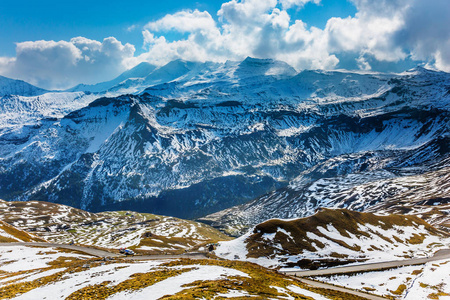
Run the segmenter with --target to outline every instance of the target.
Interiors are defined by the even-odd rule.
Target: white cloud
[[[450,3],[446,0],[435,0],[431,1],[421,0],[415,0],[407,12],[404,17],[404,26],[394,35],[394,43],[401,45],[409,52],[413,59],[417,60],[430,61],[436,68],[450,72],[450,21],[449,17],[450,13]]]
[[[216,25],[214,20],[210,14],[206,11],[202,12],[195,10],[193,11],[183,11],[176,13],[172,15],[167,15],[161,19],[154,22],[149,23],[143,28],[150,30],[156,31],[160,31],[175,30],[179,32],[192,32],[201,31],[208,32],[216,29]]]
[[[450,7],[447,0],[428,1],[424,0],[352,0],[358,11],[354,17],[329,19],[324,29],[309,27],[300,20],[292,20],[286,9],[294,7],[302,8],[308,1],[320,5],[320,0],[233,0],[223,4],[218,12],[219,22],[215,22],[209,13],[197,11],[185,11],[165,17],[146,26],[145,35],[152,36],[152,43],[146,43],[150,51],[141,57],[156,63],[167,62],[162,55],[169,53],[168,57],[217,61],[223,61],[227,59],[240,59],[249,56],[265,58],[269,57],[286,61],[298,69],[310,68],[329,69],[335,68],[339,62],[337,56],[344,54],[353,55],[356,65],[366,70],[371,68],[367,58],[388,62],[399,62],[409,58],[430,62],[440,69],[449,70],[450,60],[450,38],[449,23],[447,17],[450,13]],[[190,34],[186,39],[170,42],[160,38],[168,29]]]
[[[0,60],[0,71],[6,76],[22,79],[38,86],[51,89],[58,88],[67,88],[79,83],[93,83],[114,77],[126,69],[127,65],[127,60],[134,56],[135,47],[129,44],[124,45],[112,37],[106,38],[101,42],[81,37],[77,37],[67,41],[44,41],[24,42],[16,44],[16,57],[8,59],[4,58]]]
[[[311,2],[316,4],[320,4],[321,0],[280,0],[280,1],[282,5],[283,9],[288,9],[296,6],[302,8],[306,3]]]
[[[208,12],[192,11],[184,11],[171,15],[167,15],[161,19],[147,24],[143,33],[145,46],[148,48],[148,52],[141,55],[138,60],[145,60],[157,64],[165,63],[175,58],[182,58],[188,60],[211,61],[239,60],[249,56],[264,58],[269,57],[284,60],[298,68],[334,68],[338,61],[335,56],[327,52],[327,40],[322,37],[323,33],[318,28],[307,29],[304,23],[298,21],[291,25],[291,17],[286,10],[280,8],[280,4],[283,8],[303,5],[310,0],[293,0],[280,2],[276,0],[249,0],[239,1],[233,0],[223,4],[217,14],[220,22],[216,23]],[[163,35],[168,31],[176,31],[189,34],[187,38],[170,42]],[[315,0],[310,2],[320,3]]]

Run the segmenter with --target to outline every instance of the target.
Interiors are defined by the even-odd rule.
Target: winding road
[[[202,259],[207,258],[206,253],[199,252],[197,253],[186,253],[179,255],[146,255],[126,256],[122,254],[116,253],[94,248],[83,246],[64,244],[51,243],[39,242],[13,242],[11,243],[0,243],[0,247],[3,246],[27,246],[50,247],[61,248],[66,249],[73,250],[85,253],[92,256],[101,257],[120,257],[138,261],[143,260],[151,260],[172,259],[183,258],[198,259]]]

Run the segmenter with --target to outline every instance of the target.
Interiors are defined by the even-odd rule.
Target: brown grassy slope
[[[281,244],[284,250],[277,250],[278,254],[287,254],[294,255],[302,253],[305,250],[314,252],[316,249],[313,245],[313,243],[320,248],[325,247],[321,242],[308,238],[307,233],[310,232],[334,242],[344,247],[351,249],[355,251],[359,251],[358,246],[351,246],[340,240],[333,239],[321,233],[318,229],[319,226],[325,227],[329,224],[336,228],[343,237],[350,237],[348,232],[358,237],[364,236],[367,237],[371,236],[365,231],[361,231],[358,225],[370,224],[385,230],[391,229],[395,226],[416,226],[424,225],[424,234],[445,235],[444,233],[439,231],[423,220],[415,216],[404,216],[400,215],[378,216],[371,213],[364,213],[346,210],[346,209],[323,209],[311,217],[287,221],[275,219],[267,221],[256,226],[253,234],[247,240],[248,243],[249,257],[271,256],[274,252],[274,247],[263,240],[263,235],[266,234],[276,233],[272,244]],[[415,236],[407,241],[401,241],[397,238],[397,242],[412,243],[420,243],[424,237],[419,236]],[[291,234],[293,241],[283,232],[278,231],[278,228],[282,228]],[[393,242],[389,238],[380,236],[388,242]]]
[[[41,239],[30,234],[24,231],[18,229],[10,225],[5,222],[0,220],[0,230],[5,232],[10,235],[14,237],[16,239],[13,239],[9,237],[2,237],[0,233],[0,242],[4,243],[5,242],[45,242],[45,240]]]

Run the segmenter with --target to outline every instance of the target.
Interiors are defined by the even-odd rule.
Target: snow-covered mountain
[[[449,74],[419,68],[400,74],[305,71],[299,73],[283,62],[248,58],[242,62],[210,63],[195,63],[178,60],[152,71],[144,77],[128,79],[109,89],[107,93],[135,93],[110,98],[86,99],[90,95],[83,94],[80,106],[52,119],[41,118],[36,126],[16,124],[13,130],[0,129],[0,197],[9,200],[42,200],[61,203],[90,210],[126,208],[182,217],[197,217],[246,203],[239,215],[234,208],[229,216],[241,221],[236,226],[246,227],[259,223],[261,218],[285,216],[289,210],[285,203],[297,204],[291,217],[302,216],[303,211],[312,212],[317,206],[335,205],[329,198],[304,198],[305,190],[315,183],[318,196],[325,187],[320,180],[336,179],[356,183],[347,188],[373,181],[420,175],[426,172],[437,172],[447,166],[441,163],[448,156],[449,122]],[[228,226],[227,212],[208,220]],[[359,200],[365,209],[377,203],[367,196]],[[333,195],[343,192],[337,188]],[[355,200],[347,198],[346,205]]]
[[[146,62],[142,62],[133,68],[126,71],[114,79],[109,81],[90,85],[80,84],[66,91],[75,92],[79,91],[86,92],[92,92],[96,93],[105,92],[109,90],[118,85],[119,85],[128,80],[134,80],[144,78],[156,69],[156,66]]]
[[[43,94],[48,92],[47,90],[39,88],[21,80],[17,80],[8,78],[0,75],[0,97],[9,95],[28,96],[35,96]]]

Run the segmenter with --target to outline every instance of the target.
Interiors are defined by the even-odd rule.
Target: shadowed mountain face
[[[246,203],[228,215],[247,226],[267,217],[294,217],[328,203],[326,196],[320,195],[309,200],[303,196],[314,183],[316,191],[326,190],[320,179],[346,180],[351,183],[368,183],[370,179],[385,180],[440,170],[447,166],[443,161],[448,155],[449,123],[449,74],[416,69],[401,75],[305,71],[298,74],[286,64],[270,60],[249,59],[239,63],[193,63],[176,61],[155,70],[144,68],[151,74],[132,83],[140,85],[140,93],[109,98],[99,98],[83,108],[71,111],[61,118],[39,120],[32,124],[19,124],[0,128],[0,198],[8,200],[41,200],[65,204],[93,211],[112,209],[130,209],[186,218],[194,218]],[[375,204],[377,199],[344,199],[338,200],[347,205],[359,202],[364,209]],[[208,220],[226,223],[227,212]],[[288,213],[290,204],[295,204],[297,208]]]

